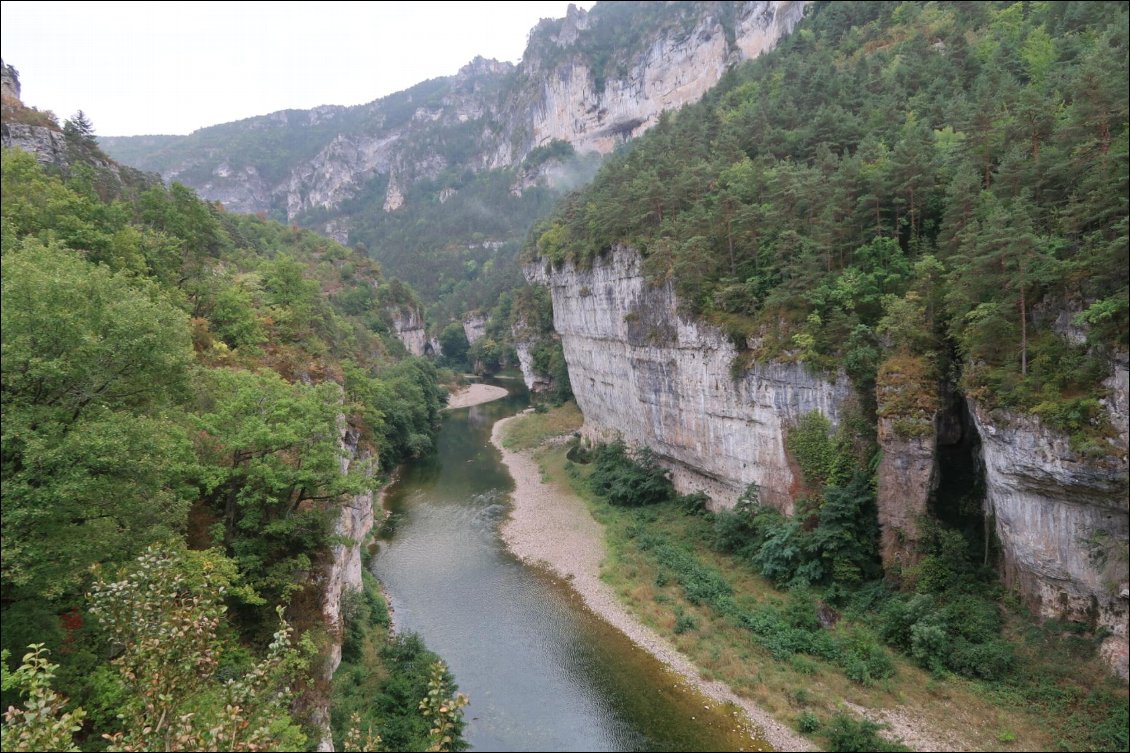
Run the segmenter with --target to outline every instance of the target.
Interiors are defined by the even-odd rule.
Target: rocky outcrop
[[[584,270],[569,263],[557,270],[540,263],[525,267],[528,280],[550,286],[556,331],[560,335],[574,394],[585,417],[584,434],[602,439],[617,435],[634,444],[649,446],[670,469],[679,491],[706,491],[719,506],[730,506],[751,482],[760,485],[762,501],[790,513],[799,481],[787,456],[785,444],[788,428],[809,412],[819,411],[836,424],[854,394],[846,377],[830,378],[812,374],[795,363],[766,363],[735,371],[740,355],[728,337],[715,327],[681,317],[671,283],[652,288],[641,275],[639,254],[621,247]]]
[[[93,167],[95,184],[101,189],[115,189],[125,186],[145,188],[159,183],[159,176],[146,174],[132,168],[119,165],[102,151],[93,137],[87,136],[69,140],[53,114],[25,105],[20,98],[21,89],[18,70],[0,60],[0,144],[3,148],[18,149],[32,154],[40,164],[50,166],[67,176],[75,166]]]
[[[935,484],[936,472],[935,452],[936,444],[934,431],[922,436],[905,436],[895,431],[891,419],[879,419],[878,439],[882,455],[876,474],[878,520],[881,532],[880,553],[885,569],[904,568],[915,563],[918,557],[919,523],[928,516],[929,495]]]
[[[343,501],[335,526],[335,542],[330,549],[330,560],[324,576],[322,613],[331,635],[329,652],[324,660],[322,681],[329,683],[340,665],[344,627],[341,602],[347,593],[362,591],[362,547],[366,544],[374,524],[374,496],[372,490],[362,492]],[[371,478],[374,471],[374,460],[369,452],[359,447],[357,431],[346,424],[344,416],[340,416],[342,455],[340,461],[340,469],[343,476],[349,473],[352,465],[359,464],[364,475]],[[323,703],[312,710],[310,719],[320,732],[317,751],[334,751],[327,697]]]
[[[489,323],[489,316],[479,313],[465,315],[462,323],[465,335],[469,344],[473,344],[478,340],[485,336],[487,324]]]
[[[39,163],[64,167],[69,163],[68,145],[62,132],[52,114],[40,112],[25,105],[21,99],[21,88],[18,70],[0,60],[0,85],[2,116],[0,127],[0,145],[4,148],[20,149],[34,155]]]
[[[0,127],[0,147],[18,149],[34,154],[39,163],[65,167],[69,163],[67,143],[61,131],[49,127],[10,122],[5,122]]]
[[[985,473],[987,510],[993,517],[1003,552],[1003,578],[1019,590],[1040,615],[1078,621],[1105,628],[1111,633],[1102,649],[1124,678],[1127,674],[1128,567],[1126,550],[1130,539],[1125,422],[1126,371],[1115,369],[1122,380],[1109,401],[1115,426],[1121,422],[1121,435],[1113,440],[1112,453],[1103,459],[1084,458],[1071,449],[1069,438],[1044,426],[1038,418],[987,409],[970,400],[972,414],[981,438]]]
[[[387,190],[383,208],[384,212],[389,212],[394,211],[399,208],[404,204],[404,196],[398,185],[395,173],[391,173],[389,177]]]
[[[530,392],[540,393],[549,391],[553,386],[551,378],[537,369],[534,364],[533,352],[540,342],[540,338],[534,334],[529,328],[516,323],[512,328],[512,339],[525,385]]]
[[[732,26],[729,30],[718,6],[683,21],[688,25],[669,26],[653,36],[633,60],[616,60],[624,75],[606,76],[607,64],[599,69],[586,55],[553,55],[543,50],[528,59],[519,74],[541,87],[527,122],[534,146],[556,139],[568,141],[579,151],[610,152],[616,145],[643,132],[655,124],[662,113],[700,99],[733,64],[770,50],[803,16],[805,2],[745,2],[734,4]],[[544,21],[531,35],[533,41],[543,36],[546,47],[567,52],[581,48],[591,25],[590,14],[571,5],[565,20]]]
[[[19,79],[19,74],[16,68],[6,64],[0,58],[0,97],[17,100],[21,100],[21,87]]]
[[[876,377],[876,397],[878,418],[877,439],[882,453],[876,476],[876,496],[878,520],[881,533],[880,552],[885,569],[890,573],[914,564],[918,559],[919,525],[928,515],[929,500],[938,483],[936,455],[940,429],[945,429],[940,419],[937,381],[926,359],[897,351],[881,364]]]
[[[394,332],[411,355],[420,356],[425,355],[429,349],[429,342],[426,332],[424,320],[419,310],[414,307],[402,307],[390,311]]]
[[[331,560],[324,589],[323,614],[328,624],[340,634],[342,627],[341,601],[345,592],[362,590],[362,548],[372,530],[374,519],[373,503],[374,499],[372,491],[365,491],[346,500],[341,507],[334,531],[336,542],[331,548]],[[358,433],[353,428],[345,428],[342,432],[343,455],[340,461],[342,475],[348,474],[353,464],[359,464],[364,474],[370,478],[373,474],[372,456],[367,452],[358,448]],[[328,672],[331,677],[341,662],[341,647],[340,640],[335,643],[330,655]]]

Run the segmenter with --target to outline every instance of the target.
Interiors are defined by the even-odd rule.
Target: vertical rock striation
[[[550,286],[555,327],[561,338],[574,393],[585,418],[585,435],[604,439],[617,434],[630,443],[649,446],[670,469],[679,491],[705,491],[721,506],[731,505],[750,482],[761,486],[761,500],[789,513],[799,481],[786,455],[785,442],[788,427],[809,412],[819,411],[836,424],[853,393],[846,376],[829,379],[811,374],[801,365],[789,363],[756,364],[738,376],[731,371],[739,352],[719,329],[681,317],[671,284],[651,287],[640,272],[640,256],[623,247],[582,270],[569,263],[557,271],[536,263],[525,268],[527,279]]]
[[[390,311],[394,332],[411,355],[418,356],[425,355],[429,349],[429,341],[427,337],[424,320],[419,310],[414,307],[401,307]]]
[[[1128,599],[1127,546],[1130,535],[1125,428],[1116,440],[1122,451],[1100,460],[1083,458],[1070,449],[1069,438],[1044,426],[1037,418],[996,410],[990,411],[970,400],[972,416],[980,433],[986,478],[987,510],[993,515],[1004,558],[1002,575],[1007,583],[1019,589],[1039,615],[1084,622],[1106,628],[1111,632],[1103,650],[1118,672],[1126,677]],[[1111,408],[1126,402],[1125,369],[1121,386],[1110,402]],[[1125,425],[1125,413],[1113,420]]]
[[[362,492],[343,501],[335,525],[334,533],[337,542],[330,547],[330,560],[324,576],[322,613],[332,636],[331,644],[324,668],[324,680],[328,684],[340,665],[344,627],[342,608],[343,597],[349,592],[359,592],[363,589],[362,572],[362,550],[374,526],[374,496],[371,490]],[[342,456],[340,460],[341,474],[346,475],[354,463],[361,464],[364,475],[371,477],[374,471],[374,460],[368,451],[358,448],[358,431],[346,424],[344,416],[340,416]],[[323,751],[334,751],[330,723],[329,701],[326,697],[324,705],[314,709],[311,716],[322,734],[317,749]]]
[[[919,522],[928,516],[929,496],[936,483],[936,439],[933,431],[923,436],[903,436],[894,430],[891,419],[879,419],[878,439],[882,455],[877,471],[877,500],[878,520],[881,532],[880,553],[885,569],[910,566],[917,560],[917,546],[919,542]]]

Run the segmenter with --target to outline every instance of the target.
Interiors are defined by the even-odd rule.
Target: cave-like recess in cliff
[[[929,499],[928,511],[931,517],[949,528],[959,531],[968,543],[971,558],[986,565],[993,565],[997,562],[1000,548],[991,516],[987,517],[985,507],[985,472],[981,452],[981,440],[963,395],[951,390],[945,397],[943,409],[937,420],[936,470],[937,484]]]

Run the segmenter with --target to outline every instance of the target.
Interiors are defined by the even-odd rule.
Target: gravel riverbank
[[[515,484],[511,515],[502,528],[502,537],[513,553],[524,561],[542,565],[566,580],[581,596],[590,609],[653,655],[704,695],[720,703],[731,702],[742,708],[753,723],[761,728],[762,737],[780,751],[816,750],[813,744],[770,716],[750,701],[738,696],[724,683],[703,681],[693,663],[631,614],[608,585],[600,580],[600,565],[606,554],[602,526],[592,518],[583,500],[570,492],[542,482],[537,462],[527,452],[514,452],[502,447],[501,437],[511,417],[498,421],[493,427],[491,441],[498,448]]]

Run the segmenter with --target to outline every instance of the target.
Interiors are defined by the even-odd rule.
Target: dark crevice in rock
[[[970,545],[971,553],[976,552],[979,560],[991,565],[996,559],[1000,549],[990,512],[985,510],[985,469],[982,457],[981,439],[963,395],[954,390],[948,390],[943,396],[943,403],[935,421],[937,442],[936,453],[936,485],[929,497],[928,510],[931,517],[949,528],[959,531]]]

